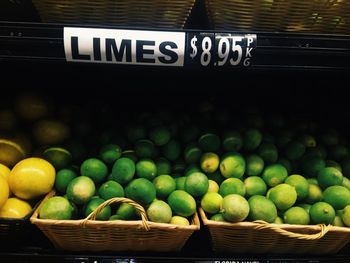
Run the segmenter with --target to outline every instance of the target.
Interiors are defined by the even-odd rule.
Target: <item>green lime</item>
[[[249,210],[250,210],[248,201],[243,197],[240,195],[235,194],[231,194],[224,197],[222,203],[222,211],[223,216],[227,221],[232,222],[240,222],[247,218],[249,214]]]
[[[216,171],[218,169],[220,160],[219,161],[219,157],[217,154],[210,152],[209,153],[205,153],[201,156],[200,163],[201,168],[203,172],[208,173],[212,173]]]
[[[274,144],[270,143],[266,143],[264,142],[259,146],[258,151],[259,156],[267,163],[274,163],[277,161],[278,157],[278,152],[277,148]]]
[[[302,203],[303,204],[298,204],[298,206],[304,209],[305,209],[305,211],[309,213],[311,206],[310,204]]]
[[[198,138],[199,132],[200,132],[198,127],[196,126],[186,125],[181,129],[180,134],[181,132],[181,137],[184,143],[188,143],[189,142],[194,141]]]
[[[305,177],[304,177],[300,175],[294,174],[295,175],[291,175],[286,178],[285,183],[295,187],[297,194],[297,200],[299,201],[304,199],[308,196],[309,190],[309,184]]]
[[[208,178],[209,178],[214,181],[219,185],[226,179],[222,176],[220,171],[218,170],[213,173],[211,174],[208,174]]]
[[[155,152],[155,146],[153,142],[149,140],[145,139],[142,139],[135,142],[135,149],[136,155],[140,158],[151,158],[154,156]]]
[[[187,218],[180,216],[173,216],[170,221],[170,224],[178,225],[183,226],[189,226],[190,224],[190,223]]]
[[[40,219],[44,219],[63,220],[68,220],[72,218],[73,212],[73,207],[67,199],[63,197],[59,196],[55,196],[50,198],[46,201],[45,202],[41,208],[40,211],[39,215]]]
[[[267,190],[267,186],[265,182],[261,177],[255,176],[249,176],[251,177],[247,177],[244,181],[244,184],[246,191],[247,198],[248,197],[256,195],[265,195]]]
[[[169,205],[165,202],[161,200],[154,200],[150,205],[147,210],[147,215],[150,220],[151,221],[159,223],[168,223],[171,221],[172,217],[172,211]]]
[[[201,200],[201,206],[204,211],[208,213],[213,214],[220,212],[222,205],[223,197],[219,194],[215,192],[209,192],[205,194]]]
[[[285,151],[286,156],[288,159],[293,161],[294,160],[300,159],[304,154],[306,149],[304,145],[304,144],[300,143],[302,142],[297,141],[293,141],[289,143],[288,144]]]
[[[203,134],[198,140],[198,144],[200,148],[203,152],[215,152],[219,150],[221,142],[220,143],[220,139],[216,134],[210,133],[205,133],[207,134]]]
[[[219,186],[214,180],[210,180],[210,178],[208,182],[209,182],[208,192],[214,192],[218,193],[219,191]]]
[[[224,197],[231,194],[239,194],[237,195],[245,196],[246,192],[245,186],[243,182],[240,179],[236,178],[228,178],[222,182],[219,189],[219,193]]]
[[[196,202],[194,198],[189,194],[186,192],[182,190],[176,190],[170,194],[168,198],[168,203],[175,214],[180,216],[187,217],[192,216],[196,211]]]
[[[187,176],[193,173],[197,172],[201,172],[201,170],[199,166],[194,164],[190,164],[189,167],[188,165],[184,173],[185,175],[186,176]]]
[[[296,206],[288,209],[284,214],[284,222],[287,224],[306,225],[308,225],[310,222],[310,217],[308,212],[304,209],[300,207]]]
[[[237,152],[242,148],[243,144],[243,140],[239,132],[235,131],[229,131],[231,132],[227,132],[223,137],[222,144],[223,149],[228,152],[234,151]]]
[[[108,169],[106,165],[100,160],[96,158],[91,158],[86,160],[82,163],[82,164],[80,168],[80,172],[82,176],[86,176],[91,178],[95,183],[99,183],[101,182],[107,177],[108,173]]]
[[[116,160],[120,158],[122,154],[122,150],[121,149],[118,145],[114,144],[110,144],[103,146],[100,151],[99,156],[105,163],[110,164],[114,163]]]
[[[343,179],[342,186],[346,187],[349,191],[350,189],[350,180],[346,177],[344,175]]]
[[[96,190],[95,185],[91,178],[84,176],[79,176],[75,178],[68,184],[66,192],[69,200],[78,205],[84,204],[89,201],[92,196],[94,196]]]
[[[311,221],[315,224],[327,224],[327,225],[332,223],[335,217],[335,211],[333,207],[329,204],[324,202],[318,202],[314,204],[313,204],[310,209],[310,215]]]
[[[343,180],[343,176],[341,172],[335,168],[331,167],[327,167],[319,171],[318,176],[317,175],[318,182],[321,188],[324,189],[330,186],[337,185],[341,185]]]
[[[329,150],[329,157],[332,159],[339,161],[346,157],[348,154],[348,148],[343,145],[333,145],[335,146],[331,146]]]
[[[321,157],[310,154],[308,154],[304,156],[301,161],[301,170],[305,176],[310,177],[315,177],[318,175],[319,171],[325,168],[326,167],[326,163],[325,162]]]
[[[202,155],[202,151],[195,143],[191,143],[185,148],[184,152],[184,156],[186,163],[191,164],[193,164],[199,162],[200,158]]]
[[[308,150],[308,154],[315,156],[316,156],[322,159],[326,159],[327,155],[327,152],[325,148],[321,145],[317,145],[316,147],[311,148]]]
[[[131,204],[125,203],[121,203],[119,207],[117,209],[115,214],[120,218],[118,219],[127,220],[133,220],[137,218],[138,217],[136,209]]]
[[[190,194],[195,197],[200,197],[204,195],[208,190],[209,186],[208,178],[205,174],[198,172],[196,172],[191,174],[186,177],[185,186],[185,190]]]
[[[127,137],[130,142],[135,142],[139,140],[147,138],[146,137],[146,131],[143,125],[142,125],[132,124],[134,125],[130,125],[127,129]]]
[[[162,126],[160,126],[152,128],[149,134],[150,139],[154,142],[154,144],[158,146],[162,146],[168,143],[171,137],[171,133],[170,132],[166,127]]]
[[[331,167],[335,168],[341,172],[342,172],[342,168],[340,164],[338,162],[331,160],[326,160],[325,163],[326,163],[326,167]]]
[[[140,159],[136,164],[136,172],[137,176],[141,178],[145,178],[149,180],[153,180],[156,177],[157,173],[157,168],[155,163],[150,159]]]
[[[173,161],[174,161],[179,158],[179,157],[181,153],[181,146],[179,142],[177,140],[171,139],[169,142],[162,147],[162,152],[165,158],[166,157],[168,160]]]
[[[339,210],[343,209],[345,206],[350,205],[350,192],[347,188],[342,186],[337,185],[335,186],[331,186],[325,189],[323,193],[323,201],[328,203],[333,206],[334,209]]]
[[[232,152],[231,152],[224,155],[220,163],[220,171],[222,175],[226,178],[234,177],[237,178],[241,178],[243,175],[245,171],[246,164],[244,159],[240,154]]]
[[[282,218],[278,216],[277,216],[274,222],[272,223],[277,224],[284,224],[284,222]]]
[[[126,186],[125,191],[126,197],[127,197],[137,202],[142,205],[147,205],[151,203],[156,197],[156,190],[152,182],[147,179],[143,178],[136,178],[138,179],[134,179]]]
[[[98,192],[101,197],[106,200],[110,199],[114,197],[124,197],[124,190],[122,186],[119,183],[112,180],[111,180],[102,184],[99,189]]]
[[[256,129],[249,129],[245,132],[243,142],[243,146],[246,151],[252,151],[258,148],[262,141],[262,135],[260,131]]]
[[[347,206],[346,206],[343,210],[341,214],[341,218],[343,222],[346,226],[350,227],[350,205],[349,205]]]
[[[211,220],[219,222],[226,222],[226,221],[222,213],[217,213],[219,214],[215,214],[210,217],[210,221]]]
[[[273,223],[275,220],[277,216],[277,210],[275,204],[264,196],[259,195],[255,195],[255,196],[250,197],[248,201],[250,209],[249,215],[249,219],[253,221],[256,220],[262,220],[269,223]]]
[[[248,176],[255,176],[260,175],[264,168],[264,161],[260,156],[256,155],[252,154],[254,155],[249,155],[246,159],[246,171],[245,171]]]
[[[170,174],[171,174],[172,171],[171,164],[166,158],[159,158],[156,162],[157,171],[157,175]]]
[[[137,162],[138,158],[135,151],[133,150],[125,150],[124,152],[123,150],[121,157],[123,158],[127,158],[131,160],[135,163]]]
[[[93,198],[87,203],[85,207],[84,212],[85,217],[86,217],[98,208],[105,200],[100,198]],[[111,210],[110,206],[106,206],[96,215],[96,219],[99,220],[109,220],[109,219],[111,216]]]
[[[181,176],[183,177],[179,177],[175,179],[176,183],[176,190],[184,190],[185,192],[185,188],[186,176]]]
[[[157,176],[153,181],[153,185],[154,184],[156,190],[156,194],[158,198],[167,198],[172,192],[176,190],[176,183],[175,179],[168,175],[159,175],[161,176]]]
[[[313,204],[322,200],[323,198],[323,196],[322,189],[317,185],[310,183],[309,186],[309,190],[308,195],[305,200],[308,204]]]
[[[135,169],[135,164],[131,159],[124,157],[122,157],[115,162],[112,168],[112,176],[113,180],[123,185],[129,182],[133,179],[135,173],[136,167]]]
[[[185,172],[186,168],[186,166],[185,162],[181,159],[177,159],[173,164],[173,165],[172,169],[173,173],[177,174],[181,174],[181,175]]]
[[[285,148],[292,140],[294,136],[293,132],[290,130],[284,130],[280,131],[276,139],[276,143],[279,149]]]
[[[288,176],[288,174],[287,170],[283,165],[279,164],[273,164],[266,167],[265,168],[263,172],[262,177],[265,182],[268,186],[273,187],[279,184],[283,183]]]
[[[344,223],[341,217],[342,216],[336,215],[332,223],[330,223],[334,226],[343,227],[345,227]]]
[[[109,221],[120,220],[126,220],[124,219],[119,215],[112,215],[109,219]]]
[[[299,136],[299,141],[307,148],[316,147],[317,145],[317,143],[315,137],[311,135],[306,134]]]
[[[280,158],[277,162],[277,164],[279,164],[283,165],[286,169],[288,174],[291,174],[293,170],[293,168],[292,164],[288,159],[284,158]]]
[[[68,185],[73,179],[77,177],[77,173],[72,169],[64,168],[66,169],[62,169],[57,172],[55,180],[55,187],[60,193],[65,194]]]
[[[268,198],[275,204],[278,209],[283,211],[286,210],[294,205],[297,199],[297,193],[294,187],[288,184],[280,184],[270,189],[270,191],[268,195]]]
[[[307,178],[307,180],[309,184],[313,184],[318,185],[318,183],[317,178]]]
[[[60,147],[53,147],[46,149],[43,153],[43,157],[54,166],[56,170],[60,170],[60,169],[68,167],[72,160],[72,155],[67,149]]]

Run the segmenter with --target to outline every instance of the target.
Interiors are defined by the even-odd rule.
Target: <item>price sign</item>
[[[187,33],[187,47],[188,53],[186,57],[187,59],[187,65],[196,67],[201,66],[206,67],[213,64],[214,61],[213,56],[215,48],[215,33]]]

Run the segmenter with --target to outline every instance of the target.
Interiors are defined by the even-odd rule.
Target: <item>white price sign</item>
[[[66,60],[70,62],[104,63],[117,64],[130,64],[145,65],[168,66],[175,66],[179,67],[184,65],[185,42],[185,32],[146,31],[136,30],[124,30],[108,29],[88,28],[64,27],[64,44]]]

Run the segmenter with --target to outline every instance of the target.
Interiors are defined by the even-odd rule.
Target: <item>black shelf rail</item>
[[[290,33],[258,32],[244,32],[248,34],[256,34],[257,38],[256,47],[252,65],[246,68],[247,70],[256,69],[272,69],[293,70],[297,69],[306,70],[350,70],[350,35],[312,34]],[[65,26],[72,26],[100,28],[113,28],[108,26],[84,25],[73,25],[33,23],[19,22],[0,22],[0,61],[14,61],[18,60],[23,61],[29,60],[30,61],[57,62],[66,63],[64,48],[63,30]],[[206,33],[214,31],[185,30],[181,32],[188,32],[195,33],[200,32]],[[241,34],[243,32],[230,32]],[[187,53],[189,47],[186,45]],[[226,33],[224,32],[213,32],[216,33]]]

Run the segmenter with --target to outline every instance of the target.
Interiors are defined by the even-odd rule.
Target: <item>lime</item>
[[[272,223],[277,224],[284,224],[284,222],[282,218],[278,216],[277,216],[274,222]]]
[[[189,226],[190,224],[187,218],[180,216],[173,216],[170,221],[170,224],[178,225],[183,226]]]
[[[153,181],[153,185],[154,184],[156,190],[156,194],[158,198],[167,198],[172,192],[176,190],[176,183],[175,179],[168,175],[159,175],[161,176],[157,176]]]
[[[243,175],[245,171],[246,164],[244,159],[240,154],[232,152],[231,152],[224,155],[220,163],[220,171],[222,175],[226,178],[234,177],[237,178],[241,178]]]
[[[169,205],[165,202],[161,200],[154,200],[150,205],[148,209],[147,210],[147,215],[150,220],[151,221],[159,223],[168,223],[171,221],[172,217],[172,211]]]
[[[256,195],[265,195],[267,190],[267,186],[263,179],[261,177],[255,176],[249,176],[251,177],[247,177],[244,181],[244,184],[246,191],[247,198],[248,197]]]
[[[323,201],[328,203],[333,206],[334,209],[339,210],[343,209],[345,206],[350,205],[350,192],[347,188],[342,186],[337,185],[335,186],[331,186],[325,189],[323,193]]]
[[[156,197],[156,190],[152,182],[144,178],[138,178],[133,180],[126,186],[125,191],[126,197],[127,197],[137,202],[142,205],[147,205],[151,203]]]
[[[264,142],[259,146],[258,151],[259,156],[267,163],[274,163],[277,161],[278,157],[278,152],[277,148],[274,144],[270,143],[266,143]]]
[[[185,148],[184,153],[184,158],[186,162],[186,163],[191,164],[197,163],[202,155],[202,151],[195,143],[191,143]]]
[[[342,186],[346,187],[349,191],[350,189],[350,180],[346,177],[344,175],[343,179]]]
[[[179,177],[175,179],[176,185],[176,190],[184,190],[185,192],[185,185],[186,177],[184,176],[180,177]]]
[[[72,218],[73,207],[67,199],[63,197],[57,196],[49,198],[46,202],[45,200],[45,202],[41,208],[40,211],[39,217],[42,219],[66,220],[68,220]]]
[[[199,134],[199,128],[197,126],[191,125],[186,125],[180,130],[182,140],[186,143],[196,140]]]
[[[109,144],[104,146],[103,146],[100,151],[99,156],[105,163],[110,164],[114,163],[115,161],[121,157],[122,153],[121,147],[115,144]]]
[[[102,204],[106,200],[96,197],[98,198],[92,198],[86,205],[84,209],[84,214],[86,218],[89,214],[90,214],[97,209],[98,206]],[[110,206],[105,206],[96,216],[96,220],[109,220],[109,219],[111,216],[111,210]]]
[[[308,154],[315,156],[316,156],[322,159],[326,159],[327,155],[327,151],[326,150],[323,146],[319,145],[315,146],[317,147],[310,148],[308,151]]]
[[[288,184],[280,184],[270,189],[270,194],[269,192],[268,198],[275,204],[278,209],[283,211],[286,210],[294,205],[297,199],[297,193],[294,187]]]
[[[305,177],[304,177],[300,175],[294,174],[295,175],[291,175],[286,178],[285,183],[295,187],[295,189],[297,193],[297,200],[299,201],[304,199],[308,196],[309,190],[309,184]]]
[[[325,162],[321,157],[309,154],[308,154],[304,156],[301,161],[301,170],[305,176],[311,177],[315,177],[318,175],[319,171],[325,168],[326,167],[326,163]]]
[[[250,197],[248,201],[250,209],[249,215],[249,219],[253,221],[256,220],[262,220],[269,223],[273,223],[275,220],[277,216],[277,210],[275,204],[264,196],[259,195],[255,195],[255,196]]]
[[[203,197],[201,201],[201,206],[204,211],[208,213],[213,214],[220,212],[222,205],[223,197],[219,194],[215,192],[207,192]]]
[[[327,167],[319,171],[318,176],[317,175],[318,182],[321,188],[324,189],[330,186],[335,185],[341,185],[343,180],[343,176],[341,172],[335,168],[331,167]]]
[[[201,172],[201,170],[198,166],[194,164],[190,164],[189,167],[188,165],[184,173],[185,175],[186,176],[187,176],[193,173],[197,172]]]
[[[260,131],[256,129],[249,129],[245,132],[243,142],[243,146],[246,151],[252,151],[258,148],[262,141],[262,135]]]
[[[246,174],[249,176],[255,176],[260,175],[264,168],[264,161],[260,156],[256,155],[249,155],[246,159]]]
[[[137,218],[137,212],[135,208],[130,204],[126,203],[122,203],[117,209],[115,214],[120,218],[118,219],[127,220],[132,220]]]
[[[112,215],[109,219],[109,221],[120,220],[126,220],[124,219],[119,215]]]
[[[135,163],[137,162],[138,158],[138,157],[135,151],[133,150],[125,150],[124,152],[123,150],[121,157],[123,158],[127,158],[131,160]]]
[[[222,213],[217,213],[219,214],[215,214],[210,217],[210,221],[211,220],[219,222],[226,222],[226,221]]]
[[[346,206],[343,210],[341,214],[341,218],[343,222],[346,226],[350,227],[350,205],[349,205],[347,206]]]
[[[316,147],[317,143],[315,137],[311,135],[307,134],[306,134],[299,136],[299,141],[307,148]]]
[[[149,180],[153,180],[156,177],[157,173],[157,168],[155,163],[150,159],[142,159],[138,161],[136,165],[136,174],[141,178],[145,178]]]
[[[135,169],[135,164],[131,159],[124,157],[122,157],[115,162],[112,168],[112,176],[113,180],[121,184],[125,184],[129,182],[133,179],[135,173],[136,167]]]
[[[173,161],[174,161],[179,158],[179,157],[181,153],[181,147],[180,143],[176,140],[172,139],[166,144],[162,147],[162,152],[165,158],[166,157],[168,160]]]
[[[210,133],[205,133],[207,134],[203,134],[198,140],[198,144],[201,150],[205,152],[217,152],[220,147],[220,143],[221,145],[220,139],[216,134]]]
[[[281,149],[286,147],[292,140],[294,135],[292,131],[290,130],[283,130],[281,131],[280,131],[276,139],[276,143],[279,148]]]
[[[284,222],[287,224],[307,225],[310,223],[310,217],[308,212],[304,209],[300,207],[296,206],[288,209],[284,214]]]
[[[335,146],[331,146],[329,150],[329,157],[332,159],[339,161],[341,160],[348,155],[348,148],[343,145],[333,145]]]
[[[248,201],[243,197],[240,195],[232,194],[224,197],[222,203],[222,213],[225,220],[232,222],[240,222],[247,218],[249,214],[249,210],[250,210]]]
[[[288,173],[286,169],[283,165],[279,164],[273,164],[266,167],[265,168],[263,172],[262,177],[265,182],[268,186],[273,187],[279,184],[283,183],[288,176]]]
[[[72,169],[65,168],[67,169],[62,169],[57,172],[55,180],[55,187],[60,193],[65,194],[68,185],[72,180],[78,176],[76,172]]]
[[[99,183],[103,181],[106,178],[108,174],[108,169],[106,165],[100,160],[95,158],[92,158],[85,160],[82,164],[80,168],[81,175],[84,176],[90,177],[95,183]]]
[[[240,179],[236,178],[228,178],[222,182],[219,189],[219,193],[224,197],[231,194],[239,194],[237,195],[245,196],[246,192],[245,186],[243,182]]]
[[[171,163],[165,158],[159,158],[156,162],[157,171],[157,175],[170,174],[171,174],[172,169],[171,167]]]
[[[208,173],[212,173],[216,171],[218,169],[220,160],[219,161],[219,157],[217,154],[210,152],[209,153],[205,153],[201,156],[200,163],[201,168],[203,172]]]
[[[309,184],[309,191],[308,195],[305,200],[308,204],[313,204],[322,200],[323,198],[323,194],[321,188],[317,185],[313,184]]]
[[[338,162],[331,160],[326,160],[325,163],[326,163],[326,167],[331,167],[335,168],[341,172],[342,172],[342,168],[340,164]]]
[[[218,170],[213,173],[212,174],[208,174],[208,178],[209,178],[214,181],[219,185],[223,182],[225,178],[222,176],[220,171]]]
[[[128,128],[127,129],[127,137],[130,142],[135,142],[139,140],[147,138],[146,137],[146,131],[144,126],[143,125],[133,124],[131,126],[130,124]]]
[[[214,180],[210,180],[210,178],[208,182],[209,182],[208,192],[217,192],[215,193],[219,192],[219,186]]]
[[[91,178],[84,176],[79,176],[75,178],[68,184],[66,192],[67,194],[67,198],[74,203],[78,205],[83,204],[90,200],[91,197],[94,196],[95,192],[95,185]]]
[[[243,140],[239,132],[235,131],[229,131],[231,132],[227,132],[223,137],[222,144],[223,149],[228,152],[233,151],[237,152],[242,148],[243,144]]]
[[[293,141],[289,143],[288,144],[285,151],[286,157],[290,160],[296,160],[301,158],[304,154],[306,149],[304,145],[304,144],[300,143],[302,142],[297,141]]]
[[[154,155],[155,151],[155,147],[153,142],[149,140],[145,139],[141,139],[141,140],[136,141],[135,146],[135,151],[137,156],[141,158],[152,158]]]
[[[304,209],[305,209],[305,211],[309,213],[311,206],[310,204],[302,203],[303,204],[298,204],[298,206]]]
[[[168,198],[168,203],[174,213],[181,216],[186,217],[192,216],[196,211],[196,204],[195,200],[191,195],[186,192],[182,190],[176,190],[170,194]]]
[[[154,144],[158,146],[162,146],[168,143],[171,137],[171,133],[170,132],[166,127],[162,126],[160,126],[152,128],[149,134],[150,139],[154,142]]]
[[[293,170],[293,168],[292,164],[289,160],[284,158],[280,158],[277,162],[277,164],[279,164],[283,165],[286,169],[288,174],[291,174]]]
[[[177,174],[181,174],[181,175],[185,172],[186,168],[186,166],[185,162],[181,159],[177,159],[174,163],[172,169],[173,173]]]
[[[311,219],[314,224],[331,224],[333,221],[335,217],[335,211],[333,207],[329,204],[324,202],[318,202],[314,204],[313,204],[310,209],[310,215]]]
[[[334,226],[342,227],[346,227],[345,226],[341,217],[342,216],[336,215],[332,223],[330,223]]]
[[[72,156],[70,152],[66,149],[61,147],[53,147],[46,149],[43,153],[43,157],[48,161],[58,170],[66,167],[70,164],[72,160]]]
[[[186,177],[185,186],[185,190],[190,194],[195,197],[200,197],[202,196],[208,191],[209,185],[208,179],[206,175],[202,173],[198,172],[196,172],[191,174]]]
[[[307,180],[309,184],[319,185],[318,184],[317,178],[308,178]]]
[[[99,189],[98,192],[101,197],[106,200],[110,199],[114,197],[124,197],[124,190],[122,186],[119,183],[112,180],[111,180],[102,184]]]

